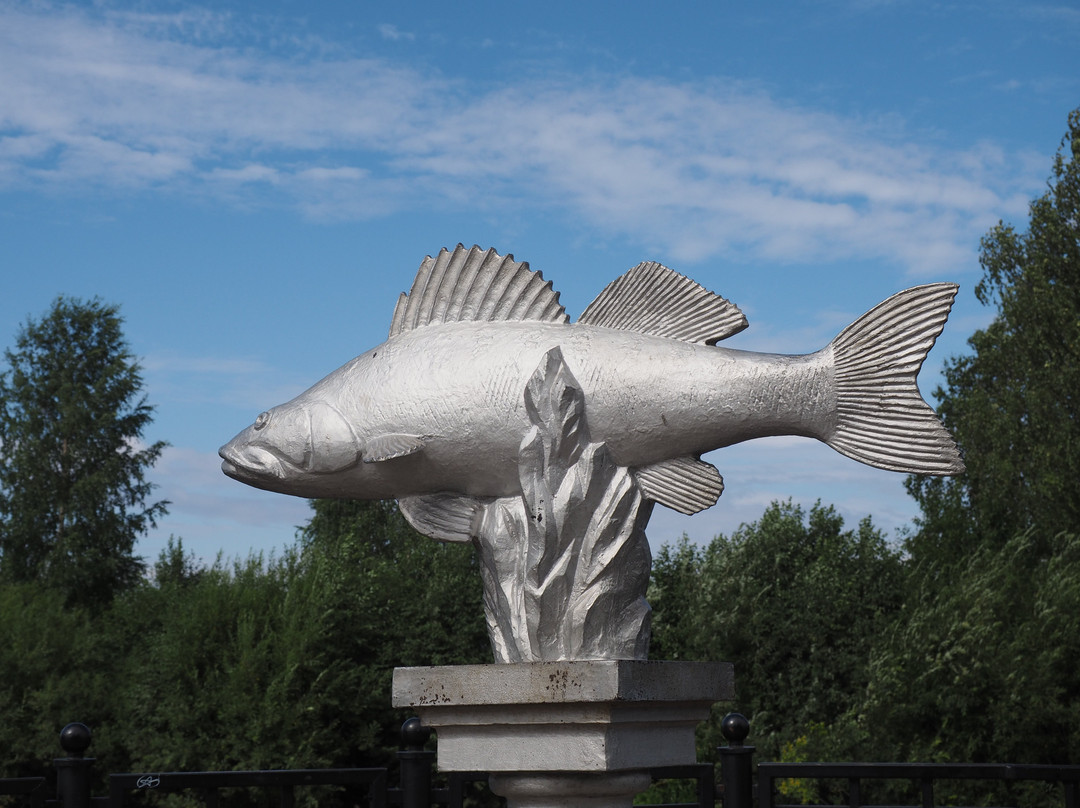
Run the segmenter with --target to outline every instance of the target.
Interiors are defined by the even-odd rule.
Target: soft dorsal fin
[[[500,256],[494,249],[484,250],[477,246],[467,249],[460,243],[452,252],[444,248],[435,258],[428,256],[422,263],[409,293],[401,295],[396,306],[389,336],[433,324],[452,322],[530,320],[564,323],[570,322],[550,281],[545,282],[540,272],[531,270],[526,262],[516,262],[511,254]]]
[[[579,319],[578,323],[635,331],[694,343],[713,344],[746,328],[747,320],[735,304],[709,291],[690,279],[658,263],[643,262],[610,283],[586,309]]]
[[[634,469],[634,476],[643,496],[685,514],[693,514],[714,505],[724,490],[722,477],[714,466],[694,457],[680,457]]]

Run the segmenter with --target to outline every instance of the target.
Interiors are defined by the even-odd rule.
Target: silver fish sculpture
[[[875,467],[917,474],[950,475],[964,471],[957,445],[918,392],[917,373],[947,319],[957,287],[947,282],[922,285],[896,294],[857,319],[823,349],[806,355],[776,355],[723,348],[715,344],[747,327],[746,318],[734,304],[658,263],[642,263],[608,285],[572,325],[550,282],[511,255],[460,246],[424,260],[409,293],[399,297],[387,341],[350,361],[292,400],[268,410],[220,450],[224,474],[262,489],[311,498],[397,498],[406,510],[411,498],[428,506],[521,494],[517,453],[530,424],[522,393],[547,353],[558,348],[584,393],[588,430],[594,441],[605,443],[616,464],[632,469],[644,497],[689,514],[713,505],[724,488],[718,471],[700,459],[702,453],[754,438],[789,434],[816,438],[849,457]]]

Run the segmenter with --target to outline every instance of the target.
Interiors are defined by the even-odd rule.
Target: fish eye
[[[254,430],[262,430],[268,423],[270,419],[270,412],[264,412],[258,415],[254,423]]]

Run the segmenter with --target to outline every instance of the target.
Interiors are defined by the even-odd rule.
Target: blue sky
[[[551,278],[575,318],[607,282],[644,259],[663,262],[741,305],[751,326],[727,344],[751,350],[800,353],[820,348],[853,318],[904,286],[949,279],[962,285],[952,317],[919,380],[926,397],[939,383],[940,367],[990,315],[974,299],[979,238],[1000,219],[1025,227],[1028,200],[1042,191],[1069,112],[1080,103],[1080,7],[1075,3],[946,3],[858,0],[793,3],[494,3],[104,2],[0,2],[0,343],[10,345],[21,323],[44,312],[58,294],[118,302],[157,417],[145,438],[172,443],[152,475],[172,511],[138,549],[152,559],[172,533],[203,558],[281,548],[308,517],[306,501],[250,489],[221,475],[216,450],[262,411],[291,397],[386,336],[394,303],[424,256],[460,242],[511,252]],[[867,468],[806,439],[769,439],[709,454],[728,485],[717,507],[689,519],[658,507],[648,531],[654,547],[686,533],[699,542],[758,517],[772,499],[833,502],[851,523],[866,515],[892,533],[917,513],[899,475]]]

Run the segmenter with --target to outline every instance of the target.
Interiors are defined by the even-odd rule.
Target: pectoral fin
[[[404,434],[384,434],[373,438],[365,442],[363,449],[363,461],[367,463],[379,462],[412,454],[421,450],[424,445],[424,439],[419,436]]]
[[[398,499],[399,509],[413,528],[425,535],[442,541],[457,542],[470,542],[479,532],[486,500],[450,493],[431,494],[411,496]]]
[[[693,457],[681,457],[634,469],[634,476],[643,496],[685,514],[693,514],[714,505],[723,491],[724,486],[722,477],[714,466]]]

